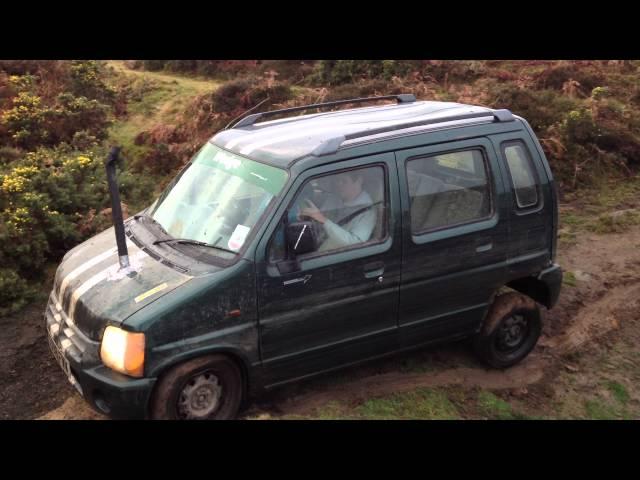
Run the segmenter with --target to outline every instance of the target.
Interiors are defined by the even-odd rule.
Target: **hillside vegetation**
[[[632,61],[189,61],[164,60],[112,61],[12,61],[0,61],[0,316],[22,309],[43,283],[48,267],[55,264],[69,248],[110,225],[110,214],[103,162],[110,144],[123,145],[123,161],[118,177],[126,212],[133,213],[147,206],[204,141],[245,111],[266,99],[260,110],[338,99],[412,92],[420,99],[454,101],[507,109],[528,119],[537,134],[548,156],[563,198],[580,198],[585,193],[623,179],[634,179],[640,164],[640,62]]]

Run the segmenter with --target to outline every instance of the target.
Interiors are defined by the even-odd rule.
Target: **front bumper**
[[[84,398],[95,410],[112,418],[123,419],[142,419],[147,418],[147,407],[156,379],[143,378],[139,379],[131,378],[110,369],[102,365],[93,368],[76,371],[77,380],[82,389]]]
[[[104,366],[99,357],[100,343],[93,341],[87,337],[71,322],[52,292],[44,315],[48,334],[49,343],[53,354],[70,382],[95,411],[116,418],[130,419],[147,417],[147,407],[156,378],[133,378],[114,371]]]

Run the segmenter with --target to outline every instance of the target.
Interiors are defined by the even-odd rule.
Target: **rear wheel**
[[[535,346],[542,331],[542,321],[540,309],[533,299],[519,293],[511,292],[496,298],[489,312],[481,330],[474,338],[474,349],[479,357],[486,363],[493,367],[503,369],[516,364],[525,358]]]
[[[221,355],[210,355],[191,360],[172,368],[159,381],[151,402],[151,418],[156,419],[212,420],[216,419],[223,420],[236,418],[242,399],[242,377],[241,372],[236,363],[228,357]]]

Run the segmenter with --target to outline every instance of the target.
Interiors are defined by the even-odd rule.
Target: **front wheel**
[[[223,355],[209,355],[191,360],[174,367],[165,374],[159,381],[152,398],[150,415],[152,419],[195,420],[223,420],[236,418],[242,399],[242,378],[240,370],[234,361]]]
[[[473,344],[475,352],[484,362],[493,367],[503,369],[516,364],[525,358],[535,346],[542,331],[542,321],[540,309],[533,299],[519,293],[511,292],[496,298],[486,318],[481,330],[474,338]]]

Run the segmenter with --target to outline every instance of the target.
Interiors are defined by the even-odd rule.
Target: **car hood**
[[[57,270],[53,290],[53,297],[56,303],[55,308],[64,314],[68,320],[87,336],[93,340],[99,340],[107,324],[120,324],[137,311],[193,278],[164,264],[144,251],[127,238],[128,255],[135,274],[125,275],[120,269],[114,231],[112,227],[77,246],[66,255]]]

